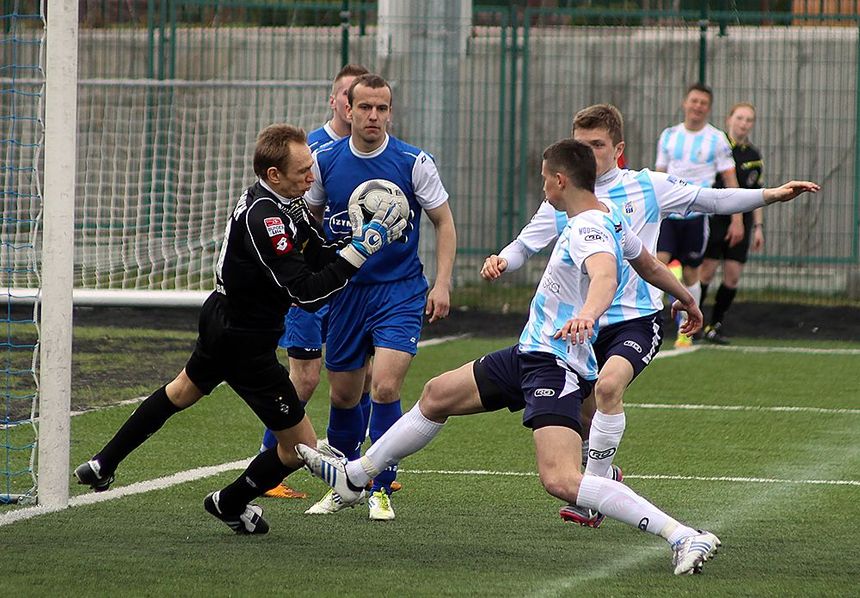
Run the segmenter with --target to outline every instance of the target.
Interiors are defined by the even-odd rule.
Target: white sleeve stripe
[[[248,219],[251,211],[259,201],[270,201],[276,203],[270,198],[259,198],[245,211],[245,220],[246,230],[253,245],[256,253],[260,262],[270,274],[276,285],[286,291],[292,299],[299,303],[313,303],[330,296],[346,286],[348,280],[341,286],[315,299],[303,300],[293,295],[288,288],[282,285],[275,274],[271,269],[262,256],[257,245],[249,225]]]

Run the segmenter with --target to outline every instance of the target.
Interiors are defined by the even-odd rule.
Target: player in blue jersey
[[[322,350],[327,326],[328,304],[314,312],[308,312],[296,306],[291,307],[285,318],[285,331],[279,342],[279,346],[287,351],[289,364],[290,380],[294,385],[300,401],[305,404],[309,401],[319,383],[322,361]],[[338,72],[333,81],[329,100],[332,116],[326,123],[308,134],[308,145],[312,152],[326,144],[348,136],[351,130],[351,124],[347,116],[347,92],[355,78],[369,72],[363,65],[347,64]],[[296,491],[283,483],[265,493],[266,497],[285,498],[306,498],[307,494]],[[361,400],[362,412],[366,428],[370,410],[370,367]],[[271,450],[278,440],[270,430],[266,430],[259,451]]]
[[[738,184],[731,149],[724,133],[708,123],[713,97],[711,88],[697,82],[688,88],[682,106],[684,113],[684,121],[663,131],[658,142],[655,170],[669,174],[701,187],[713,187],[716,177],[720,176],[725,188],[737,188]],[[657,251],[658,258],[666,264],[675,258],[682,264],[682,280],[699,303],[701,299],[700,272],[709,233],[708,218],[703,214],[694,212],[686,214],[671,214],[661,225]],[[725,235],[730,247],[738,244],[744,236],[742,218],[740,214],[731,216],[731,223]],[[692,347],[692,339],[679,333],[674,347],[682,349]]]
[[[392,98],[390,85],[378,75],[363,75],[354,81],[349,91],[347,112],[352,123],[351,136],[320,148],[315,154],[315,182],[305,197],[313,213],[322,218],[327,236],[333,240],[351,233],[347,210],[348,197],[359,184],[371,179],[384,178],[397,184],[405,194],[413,211],[412,230],[406,242],[393,245],[368,263],[368,268],[330,305],[326,363],[330,385],[332,407],[327,442],[350,457],[358,457],[358,447],[365,433],[356,414],[370,351],[374,356],[373,399],[369,426],[371,441],[376,441],[401,415],[400,390],[420,337],[423,316],[426,312],[431,322],[447,316],[450,304],[450,284],[456,247],[456,233],[447,195],[439,176],[432,156],[386,133],[391,117]],[[436,282],[430,293],[417,252],[421,213],[425,212],[436,230]],[[368,503],[372,520],[394,519],[389,493],[397,471],[394,466],[375,477]],[[333,512],[341,508],[331,491],[307,512],[321,514]]]
[[[792,182],[775,189],[759,190],[712,190],[691,185],[662,173],[620,169],[615,165],[624,148],[622,115],[618,109],[608,104],[598,104],[583,109],[574,116],[572,136],[593,148],[597,165],[596,194],[622,209],[633,231],[651,252],[655,252],[661,223],[668,214],[695,212],[728,214],[751,209],[777,201],[786,201],[805,191],[817,192],[818,186],[807,182]],[[599,334],[594,346],[600,372],[595,389],[596,408],[583,458],[587,458],[586,474],[620,477],[620,470],[612,464],[626,425],[622,399],[627,387],[653,359],[662,342],[662,293],[644,282],[634,271],[625,265],[621,274],[618,291],[611,306],[601,318]],[[486,258],[481,274],[486,280],[494,280],[503,274],[520,268],[530,257],[555,241],[564,225],[565,215],[543,201],[537,212],[515,240],[498,253]],[[593,527],[598,527],[604,518],[601,514],[583,510],[575,504],[562,508],[560,514],[564,519]]]
[[[629,230],[620,210],[600,202],[594,194],[595,158],[588,145],[566,139],[547,148],[543,155],[542,174],[547,202],[568,216],[531,303],[529,318],[517,345],[495,352],[431,380],[425,386],[419,402],[358,460],[345,463],[301,444],[296,448],[310,472],[323,477],[347,504],[360,498],[363,484],[382,469],[425,447],[441,430],[448,417],[504,409],[523,412],[523,424],[532,430],[540,481],[549,494],[589,509],[602,510],[610,517],[666,539],[672,548],[675,575],[697,572],[721,543],[715,535],[683,525],[616,480],[580,474],[577,454],[581,449],[580,409],[598,371],[590,339],[598,329],[600,314],[610,306],[618,284],[623,258],[630,261],[645,278],[681,298],[672,307],[690,309],[686,332],[701,326],[702,316],[690,294]]]

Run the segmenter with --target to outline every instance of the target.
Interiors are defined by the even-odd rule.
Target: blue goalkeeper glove
[[[366,259],[392,242],[400,238],[407,226],[407,220],[400,215],[396,204],[392,202],[380,206],[369,223],[363,225],[354,233],[350,244],[340,251],[340,255],[356,267],[361,267]]]

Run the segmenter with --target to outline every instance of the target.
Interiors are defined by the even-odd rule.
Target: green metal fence
[[[542,147],[569,134],[573,112],[593,102],[613,102],[625,113],[628,163],[635,168],[652,166],[659,131],[681,120],[681,97],[687,84],[702,79],[715,89],[712,123],[720,127],[730,104],[751,100],[759,109],[753,140],[764,152],[766,182],[775,184],[790,178],[811,178],[824,184],[821,195],[767,210],[766,250],[752,259],[742,283],[746,295],[817,303],[856,301],[860,288],[860,189],[856,146],[860,115],[858,88],[860,18],[854,15],[797,15],[782,3],[780,13],[702,9],[699,4],[678,3],[684,10],[646,10],[632,2],[619,9],[580,8],[570,1],[552,8],[476,5],[465,25],[453,0],[418,4],[382,25],[375,3],[178,0],[167,2],[88,2],[81,30],[82,156],[90,156],[81,173],[79,208],[82,230],[116,229],[117,242],[83,241],[79,245],[80,284],[101,287],[207,287],[228,205],[253,175],[247,162],[254,132],[271,120],[290,120],[310,130],[327,117],[328,81],[344,62],[361,62],[394,82],[394,133],[434,154],[451,197],[460,237],[454,303],[495,308],[525,304],[545,262],[539,257],[502,284],[481,285],[476,274],[484,256],[502,247],[525,224],[540,200],[539,164]],[[198,202],[209,202],[203,232],[177,230]],[[133,169],[141,178],[133,185],[117,186],[123,162],[116,155],[141,154]],[[112,94],[118,103],[141,105],[117,111],[125,121],[140,119],[141,125],[120,131],[109,110]],[[431,277],[433,272],[432,231],[423,231],[422,251]],[[163,241],[154,258],[122,247],[151,245],[153,235]],[[96,255],[113,271],[108,275],[93,274]],[[214,184],[190,188],[184,183],[212,175]],[[141,85],[136,95],[123,91],[124,80]],[[139,267],[147,274],[140,279],[125,272]],[[123,132],[134,137],[128,147],[121,147]],[[117,215],[125,204],[134,206],[133,214]],[[160,264],[134,265],[150,259]]]

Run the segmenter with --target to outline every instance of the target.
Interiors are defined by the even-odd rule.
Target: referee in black
[[[326,303],[358,270],[368,257],[401,235],[407,224],[394,210],[380,210],[358,235],[337,245],[328,245],[301,197],[315,180],[311,170],[313,161],[303,129],[279,123],[265,128],[258,136],[252,165],[259,180],[242,194],[229,218],[216,269],[216,289],[201,307],[197,344],[185,367],[174,380],[148,396],[101,451],[74,471],[78,481],[98,491],[108,490],[118,465],[171,417],[209,393],[225,380],[278,438],[278,446],[257,455],[242,474],[227,487],[206,497],[205,509],[238,533],[265,534],[269,529],[260,507],[249,502],[302,466],[293,448],[298,442],[315,446],[316,435],[285,369],[276,358],[277,343],[284,331],[284,316],[292,303],[312,312]]]
[[[701,270],[702,306],[719,263],[722,259],[723,280],[715,295],[715,301],[710,320],[705,323],[704,336],[706,341],[722,345],[730,343],[723,330],[723,320],[735,297],[749,249],[760,250],[764,243],[763,230],[763,210],[761,208],[743,214],[743,226],[742,237],[732,230],[731,216],[710,215],[710,234]],[[763,186],[762,176],[763,162],[759,150],[749,142],[749,135],[755,123],[756,109],[751,103],[743,102],[733,105],[727,118],[727,134],[733,153],[739,187],[755,189]],[[723,187],[718,175],[715,187]]]

